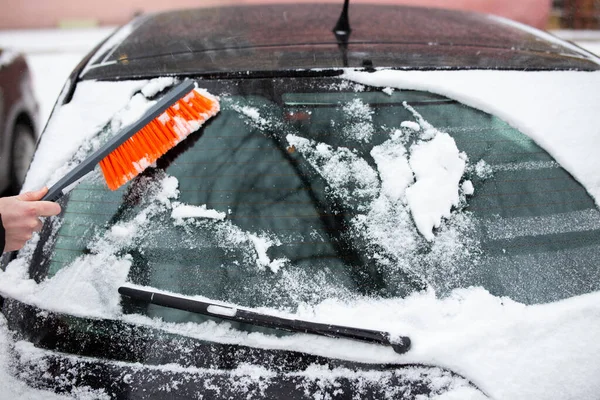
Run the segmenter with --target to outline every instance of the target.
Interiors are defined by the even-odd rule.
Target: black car
[[[595,170],[598,149],[599,59],[575,46],[513,22],[482,14],[387,5],[292,4],[206,8],[141,16],[119,30],[84,59],[71,76],[43,134],[25,184],[30,187],[53,183],[177,82],[188,78],[220,99],[220,113],[121,189],[110,192],[98,173],[80,182],[60,199],[63,214],[47,220],[41,233],[17,254],[4,254],[0,279],[4,333],[12,338],[10,373],[34,388],[95,398],[138,399],[230,398],[415,399],[508,399],[593,398],[600,391],[599,368],[600,213],[595,199],[600,197]]]
[[[34,152],[37,140],[38,126],[37,128],[38,106],[33,92],[30,72],[25,58],[20,54],[8,49],[0,49],[0,127],[1,131],[0,144],[0,193],[17,194],[22,185]]]

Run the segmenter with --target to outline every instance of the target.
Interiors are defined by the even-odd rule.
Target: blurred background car
[[[26,183],[32,188],[52,181],[86,156],[100,142],[115,133],[135,106],[159,99],[175,82],[188,77],[221,99],[221,113],[140,176],[116,192],[108,191],[98,174],[80,183],[60,201],[65,213],[47,221],[39,239],[18,254],[4,255],[1,286],[7,331],[14,333],[14,375],[36,388],[114,398],[242,398],[433,398],[444,395],[466,398],[552,398],[560,389],[566,398],[596,393],[594,351],[578,352],[580,344],[589,350],[596,343],[583,340],[577,321],[597,322],[577,300],[600,290],[600,216],[591,193],[545,147],[523,132],[540,112],[511,125],[513,114],[478,108],[456,98],[482,84],[481,71],[494,77],[527,70],[531,80],[545,79],[535,92],[547,94],[564,75],[580,79],[583,111],[596,104],[598,60],[593,55],[558,39],[507,20],[472,13],[393,6],[351,5],[350,31],[338,5],[304,4],[213,8],[141,16],[119,30],[83,60],[68,80],[47,126]],[[444,222],[425,230],[398,185],[412,185],[418,168],[407,159],[436,138],[450,138],[456,147],[441,146],[456,164],[466,166],[455,181],[457,200]],[[325,327],[333,324],[388,333],[386,346],[339,338]],[[419,88],[408,79],[394,87],[368,80],[382,72],[415,72],[427,75]],[[251,311],[284,326],[285,319],[313,321],[289,326],[292,336],[253,324],[258,318],[234,319],[239,311]],[[562,126],[568,115],[552,111],[571,99],[567,93],[549,109],[546,95],[523,106],[539,104],[550,126]],[[536,368],[549,347],[563,364],[576,354],[587,370]],[[487,95],[517,101],[532,94],[518,85],[508,95],[500,90],[511,83],[509,78]],[[409,334],[414,347],[396,353],[392,338]],[[183,308],[152,301],[166,294],[195,305]],[[441,95],[435,90],[460,75],[458,89]],[[331,339],[300,334],[308,326],[327,333]],[[559,308],[536,314],[524,312],[557,303]],[[470,298],[468,305],[444,297]],[[348,72],[357,72],[365,82],[351,79]],[[435,150],[424,165],[436,164]]]
[[[0,193],[7,194],[17,194],[20,190],[33,155],[38,136],[37,118],[38,114],[38,105],[34,95],[29,68],[24,56],[8,49],[0,49],[0,126],[2,130],[0,145]]]

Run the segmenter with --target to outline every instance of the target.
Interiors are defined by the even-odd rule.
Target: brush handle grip
[[[43,197],[42,201],[55,201],[62,196],[67,189],[94,169],[96,165],[104,158],[154,119],[161,114],[175,102],[194,89],[195,85],[194,80],[186,79],[172,89],[145,112],[143,116],[131,124],[125,127],[97,150],[68,173],[49,189],[48,193]]]
[[[68,187],[74,184],[94,169],[96,163],[88,163],[86,159],[81,163],[60,179],[60,180],[50,187],[46,195],[42,199],[42,201],[55,201],[59,199],[62,195],[68,191]]]

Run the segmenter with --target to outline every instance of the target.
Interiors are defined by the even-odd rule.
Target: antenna
[[[343,8],[340,16],[333,30],[333,32],[338,40],[339,41],[343,41],[347,42],[349,36],[351,32],[348,13],[349,4],[349,0],[345,0]]]
[[[342,54],[343,63],[344,67],[348,67],[348,58],[347,51],[349,38],[351,31],[348,14],[349,0],[345,0],[343,8],[340,16],[333,30],[335,36],[338,43],[338,46]]]

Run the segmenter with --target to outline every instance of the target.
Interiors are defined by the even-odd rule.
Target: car
[[[18,194],[23,182],[33,155],[38,137],[38,106],[33,90],[31,76],[27,63],[23,55],[9,49],[0,49],[0,123],[1,135],[0,150],[0,193]]]
[[[23,189],[53,184],[178,83],[187,79],[219,98],[220,112],[122,188],[110,192],[98,171],[75,184],[59,199],[63,212],[46,220],[42,229],[20,252],[3,255],[0,289],[3,299],[1,324],[7,385],[88,398],[145,399],[201,398],[338,399],[376,398],[429,399],[520,399],[595,398],[600,390],[600,212],[600,158],[600,59],[546,33],[491,15],[394,5],[282,4],[210,7],[140,16],[114,33],[83,60],[66,83],[39,143]]]

